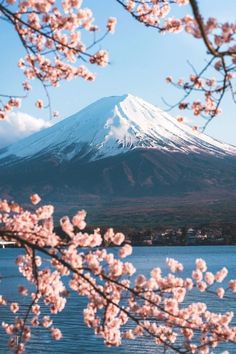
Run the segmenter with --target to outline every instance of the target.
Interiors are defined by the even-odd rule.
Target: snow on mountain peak
[[[49,153],[53,154],[60,160],[70,160],[78,155],[87,157],[91,160],[97,160],[105,157],[117,155],[136,148],[145,148],[188,153],[193,152],[197,153],[222,154],[236,155],[236,148],[232,146],[222,143],[199,132],[193,132],[191,128],[185,125],[179,123],[172,117],[158,108],[140,98],[128,94],[120,96],[114,96],[103,98],[83,109],[79,112],[67,118],[51,127],[30,136],[0,151],[0,159],[4,159],[8,156],[14,156],[20,158],[30,158],[37,154],[37,156]]]

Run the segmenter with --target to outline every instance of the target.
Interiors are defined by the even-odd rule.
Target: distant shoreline
[[[144,243],[142,244],[130,244],[134,247],[150,247],[148,248],[157,247],[192,247],[211,246],[213,247],[218,246],[236,246],[236,243],[226,244],[228,243],[211,243],[193,244],[184,244],[186,245],[180,244],[155,244],[149,245]],[[0,250],[2,249],[17,248],[21,249],[25,247],[21,247],[14,245],[7,245],[4,247],[3,248],[0,244]],[[114,248],[118,246],[116,246],[101,246],[104,248]]]

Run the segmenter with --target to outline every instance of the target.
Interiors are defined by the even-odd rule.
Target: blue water
[[[108,348],[104,346],[102,339],[95,336],[92,330],[85,327],[82,317],[82,313],[86,300],[74,294],[72,294],[68,300],[68,304],[63,312],[56,316],[54,323],[63,331],[63,339],[57,342],[51,340],[48,331],[39,329],[34,330],[32,340],[29,342],[26,353],[31,354],[57,353],[70,354],[99,353],[97,354],[114,353],[163,353],[162,349],[159,351],[151,339],[143,338],[133,341],[125,341],[121,347],[115,348]],[[228,269],[230,278],[236,278],[236,246],[204,246],[194,247],[189,246],[185,247],[135,247],[132,255],[128,260],[133,262],[139,273],[148,274],[153,267],[161,266],[164,272],[166,272],[165,257],[172,257],[182,262],[184,266],[184,270],[183,275],[190,275],[194,265],[195,259],[200,257],[206,260],[210,271],[215,272],[225,265]],[[6,296],[11,300],[18,300],[18,295],[16,290],[18,285],[23,283],[22,279],[16,268],[14,261],[17,254],[21,254],[23,250],[17,249],[0,249],[0,278],[4,277],[0,283],[0,293]],[[216,312],[224,312],[228,310],[234,310],[236,314],[236,300],[223,299],[219,308],[219,303],[215,296],[208,295],[204,300],[201,295],[196,301],[207,301],[209,309]],[[7,338],[2,330],[0,325],[0,353],[8,354],[7,345]],[[228,350],[232,353],[236,353],[236,345],[225,344],[219,348],[214,350],[212,353],[220,353],[224,350]],[[5,308],[0,306],[0,323],[9,319]]]

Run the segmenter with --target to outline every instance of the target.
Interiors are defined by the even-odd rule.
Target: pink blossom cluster
[[[127,0],[121,2],[127,10],[139,21],[144,23],[145,25],[155,27],[159,30],[163,32],[170,32],[177,33],[183,29],[183,23],[182,19],[178,19],[173,17],[166,18],[169,14],[172,8],[173,4],[176,4],[180,6],[187,5],[189,2],[189,0],[164,1],[160,0],[147,1],[147,0],[140,1],[134,0]]]
[[[22,98],[18,97],[13,97],[6,95],[3,96],[1,100],[2,101],[0,107],[0,119],[4,119],[6,118],[8,113],[12,111],[13,109],[21,107],[22,99],[27,97],[27,94],[31,89],[32,88],[28,81],[23,81],[22,86],[26,94]]]
[[[95,34],[99,29],[94,23],[94,17],[91,9],[82,6],[82,0],[65,0],[61,2],[61,6],[53,0],[45,0],[37,1],[33,0],[27,1],[21,0],[17,2],[14,0],[4,0],[0,6],[0,13],[2,18],[4,18],[13,25],[26,51],[26,56],[18,61],[18,65],[23,71],[27,80],[36,79],[41,81],[45,89],[49,86],[57,87],[62,80],[70,80],[77,77],[80,77],[87,81],[91,81],[95,79],[95,75],[85,65],[77,65],[81,61],[102,66],[108,65],[108,52],[104,50],[98,50],[94,49],[97,43],[104,38],[107,33],[114,33],[117,21],[115,17],[110,17],[107,21],[105,34],[97,38]],[[19,101],[10,97],[10,101],[0,107],[0,119],[4,119],[8,111],[13,107],[19,107]],[[83,32],[87,32],[92,33],[92,37],[91,42],[85,43],[82,38]],[[27,81],[23,81],[23,89],[27,92],[31,90],[31,85]],[[35,107],[43,108],[38,100]]]
[[[101,50],[97,52],[97,53],[90,57],[90,63],[105,67],[108,63],[108,52],[104,50]]]
[[[102,235],[99,228],[90,233],[86,232],[86,213],[83,209],[70,218],[66,216],[60,220],[61,228],[67,236],[63,239],[54,232],[53,213],[54,209],[52,205],[37,206],[41,199],[35,194],[30,197],[35,211],[28,211],[18,204],[4,200],[0,201],[0,236],[6,240],[12,240],[25,250],[24,254],[17,257],[16,263],[22,276],[32,285],[28,287],[21,285],[17,289],[21,296],[31,298],[29,307],[25,311],[20,302],[12,302],[0,295],[0,306],[7,306],[15,318],[10,323],[2,322],[2,327],[9,339],[9,348],[19,354],[24,352],[26,344],[30,339],[35,328],[42,327],[49,331],[52,338],[57,341],[64,335],[54,324],[52,317],[65,308],[69,292],[74,292],[79,296],[85,296],[88,300],[84,313],[84,323],[94,330],[95,334],[103,338],[106,346],[118,346],[122,344],[123,339],[133,339],[144,335],[152,337],[155,345],[179,352],[180,347],[188,353],[208,353],[220,344],[228,341],[236,343],[236,327],[231,325],[233,312],[218,313],[212,312],[204,302],[200,302],[200,294],[208,292],[214,293],[218,301],[232,293],[236,293],[236,280],[232,279],[225,283],[228,271],[225,267],[214,273],[210,272],[205,261],[201,258],[197,259],[195,268],[189,277],[180,276],[184,265],[172,258],[165,259],[170,272],[165,275],[159,267],[154,268],[148,276],[141,274],[135,275],[136,270],[133,264],[124,259],[132,253],[132,246],[124,241],[126,236],[110,228]],[[191,293],[198,298],[196,302],[189,301],[187,295]],[[115,245],[121,247],[113,252],[104,246]],[[48,315],[41,311],[42,303],[48,308]]]
[[[7,115],[7,113],[11,112],[14,108],[20,108],[21,106],[21,99],[19,98],[15,98],[9,97],[7,101],[0,107],[0,120],[3,119],[5,119]]]
[[[234,73],[229,74],[231,75],[225,77],[225,81],[219,80],[212,78],[204,79],[195,74],[191,74],[189,77],[189,80],[179,79],[176,83],[171,76],[166,77],[166,82],[180,89],[184,90],[186,94],[182,100],[178,104],[178,108],[181,110],[191,110],[194,116],[198,116],[211,117],[219,115],[222,112],[219,106],[219,98],[224,92],[224,90],[232,84],[231,80],[235,77]],[[201,99],[195,99],[191,102],[192,101],[186,99],[191,93],[201,93]]]
[[[145,25],[152,26],[159,28],[160,21],[167,16],[170,11],[171,7],[169,1],[144,1],[128,0],[123,2],[127,10],[133,14],[139,21],[145,23]]]
[[[166,18],[174,7],[174,5],[183,6],[189,5],[189,0],[176,0],[172,1],[168,0],[164,1],[160,0],[154,0],[150,1],[146,0],[139,1],[135,0],[127,0],[121,2],[126,8],[138,21],[142,22],[146,25],[155,27],[161,31],[176,33],[184,29],[188,33],[192,35],[196,38],[202,38],[202,34],[198,24],[194,16],[186,15],[181,18],[170,17]],[[207,35],[212,36],[214,42],[217,47],[220,47],[224,44],[230,44],[229,50],[234,51],[235,41],[236,26],[235,23],[231,23],[227,22],[223,23],[218,22],[216,18],[210,17],[204,22],[204,29]]]
[[[114,17],[110,17],[107,22],[107,29],[109,32],[114,33],[115,32],[115,28],[117,23],[117,19]]]
[[[215,18],[211,17],[204,19],[200,11],[200,6],[197,1],[181,0],[154,0],[150,1],[146,0],[125,0],[119,1],[132,15],[137,20],[147,26],[155,27],[161,33],[177,33],[183,31],[197,39],[201,39],[206,46],[207,52],[211,57],[198,75],[193,67],[195,73],[187,80],[180,79],[174,83],[171,76],[166,77],[167,82],[184,91],[184,99],[194,92],[198,95],[197,99],[191,103],[187,102],[184,107],[181,101],[178,108],[183,109],[190,108],[195,116],[201,115],[207,119],[207,123],[203,128],[204,130],[210,120],[221,112],[219,106],[226,91],[230,91],[235,102],[234,80],[236,73],[236,24],[228,22],[222,23]],[[191,9],[192,15],[184,13],[178,18],[172,15],[175,6],[183,6],[183,9]],[[215,69],[218,80],[209,78],[210,69]],[[196,125],[192,128],[196,131]],[[202,77],[204,73],[204,80]]]

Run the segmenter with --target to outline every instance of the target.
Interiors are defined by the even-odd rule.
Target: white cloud
[[[11,112],[6,119],[0,121],[0,148],[2,148],[17,141],[34,133],[45,128],[52,126],[54,122],[45,121],[44,119],[38,118],[33,117],[25,113],[19,112]]]

